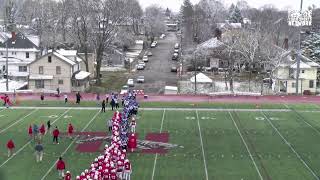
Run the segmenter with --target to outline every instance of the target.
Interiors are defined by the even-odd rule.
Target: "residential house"
[[[293,55],[293,51],[291,50],[284,52],[281,62],[276,68],[274,75],[276,81],[275,84],[275,89],[274,89],[277,93],[281,93],[292,94],[296,93],[296,82],[297,68],[297,64],[295,59],[296,55]],[[320,65],[314,62],[308,58],[302,55],[299,56],[301,61],[300,64],[300,70],[298,88],[299,93],[309,94],[310,93],[315,94],[316,92],[317,75],[318,69]]]
[[[37,45],[32,42],[28,37],[21,33],[19,33],[14,37],[16,38],[11,38],[7,39],[4,43],[0,44],[0,73],[1,75],[5,75],[6,68],[8,68],[8,75],[10,79],[21,80],[27,80],[28,75],[29,77],[28,69],[27,65],[32,62],[36,59],[40,52],[40,51]],[[7,55],[7,54],[6,43],[8,47],[8,67],[6,67]]]
[[[89,79],[90,73],[83,70],[81,65],[83,60],[77,55],[77,51],[71,50],[65,50],[61,50],[53,51],[51,50],[45,55],[30,63],[29,66],[29,74],[30,72],[29,81],[29,88],[35,92],[52,92],[59,88],[61,92],[67,92],[65,93],[80,91],[85,91],[89,86]]]

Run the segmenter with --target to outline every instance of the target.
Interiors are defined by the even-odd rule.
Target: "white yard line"
[[[30,113],[25,116],[21,118],[20,119],[9,126],[5,128],[0,131],[0,134],[6,131],[12,127],[13,126],[19,123],[32,114],[38,110],[39,109],[34,109],[34,110],[30,112]]]
[[[266,113],[262,112],[260,113],[266,118],[269,123],[282,139],[285,143],[286,144],[289,146],[292,151],[297,157],[304,165],[310,172],[314,177],[315,179],[319,180],[319,177],[317,175],[310,167],[303,159],[299,154],[292,146],[279,131],[273,124],[270,120],[265,114]]]
[[[244,145],[245,145],[246,149],[249,154],[250,159],[251,159],[256,170],[261,180],[263,180],[263,178],[257,165],[248,146],[243,136],[242,135],[242,134],[231,113],[229,112],[228,112],[238,132],[238,133],[240,136]]]
[[[153,169],[152,173],[152,177],[151,180],[154,180],[154,178],[156,166],[158,155],[157,153],[156,153],[154,161]],[[163,114],[161,122],[160,133],[161,133],[163,128],[163,124],[165,116],[166,109],[164,109],[163,112]]]
[[[100,113],[100,109],[94,116],[86,125],[81,131],[82,132],[87,129],[89,125],[93,122]],[[79,136],[79,135],[74,138],[74,139],[64,151],[60,156],[60,157],[64,156],[71,147],[76,141]],[[52,170],[55,166],[58,160],[56,160],[50,168],[44,175],[41,179],[42,180],[44,180]]]
[[[18,151],[11,156],[5,161],[0,165],[0,168],[3,166],[9,161],[13,158],[18,154],[32,142],[32,140],[29,140],[26,144],[21,147]],[[52,123],[53,124],[58,120],[62,118],[60,117],[64,117],[62,116],[71,110],[69,109],[65,111],[62,115],[55,119]]]
[[[202,133],[199,120],[198,111],[196,110],[197,121],[200,138],[200,141],[202,152],[204,166],[206,178],[206,180],[210,179],[208,177],[208,173],[206,160],[205,155],[203,143]]]

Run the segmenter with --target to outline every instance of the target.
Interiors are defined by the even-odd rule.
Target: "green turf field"
[[[317,179],[320,174],[320,141],[320,107],[312,104],[294,105],[274,105],[281,108],[283,112],[275,110],[271,104],[258,109],[248,103],[247,105],[213,107],[220,109],[190,109],[186,110],[169,108],[154,110],[140,110],[137,125],[138,137],[143,139],[147,133],[169,132],[169,143],[177,144],[184,147],[172,149],[165,155],[135,153],[128,155],[133,165],[132,180],[252,180],[307,180]],[[29,125],[35,123],[39,124],[45,123],[48,119],[62,131],[66,131],[68,122],[72,122],[77,131],[106,131],[106,119],[111,118],[112,112],[100,113],[98,109],[80,109],[59,108],[45,109],[40,107],[36,108],[29,107],[29,109],[0,109],[0,180],[24,180],[57,179],[57,173],[55,169],[55,162],[59,156],[63,156],[67,166],[74,176],[88,167],[92,161],[99,153],[80,153],[76,151],[76,139],[63,138],[59,145],[52,144],[52,137],[48,133],[44,139],[44,146],[45,150],[44,161],[36,164],[33,147],[35,143],[29,139],[27,132]],[[7,151],[5,145],[11,137],[16,144],[15,155],[9,158],[6,155]],[[259,111],[267,108],[271,111]]]

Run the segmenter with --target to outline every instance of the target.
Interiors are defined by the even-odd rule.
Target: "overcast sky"
[[[302,0],[247,0],[247,1],[251,7],[255,7],[258,8],[266,4],[272,4],[276,6],[277,8],[282,9],[287,7],[291,7],[291,9],[298,9],[300,6],[300,1]],[[173,10],[177,12],[179,11],[181,5],[184,0],[139,0],[142,7],[144,8],[150,5],[155,4],[159,5],[164,8],[168,7]],[[314,4],[318,7],[320,7],[320,0],[303,0],[304,2],[304,8],[306,8],[312,4]],[[220,0],[225,3],[223,4],[230,5],[231,3],[235,3],[239,0]],[[200,1],[198,0],[191,0],[192,3],[196,3]]]

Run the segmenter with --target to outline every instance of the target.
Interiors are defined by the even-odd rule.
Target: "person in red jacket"
[[[59,144],[58,139],[60,133],[57,126],[56,127],[53,131],[52,134],[53,132],[53,143]]]
[[[15,146],[14,142],[13,142],[11,138],[7,143],[8,155],[9,158],[13,153]]]
[[[59,157],[59,159],[56,164],[56,169],[57,169],[59,174],[59,178],[63,179],[64,177],[64,171],[66,167],[65,163],[62,159],[62,157]]]
[[[65,180],[71,180],[72,178],[71,173],[68,171],[67,171],[65,176],[64,179]]]
[[[137,146],[137,138],[134,133],[131,133],[131,135],[129,137],[128,147],[132,153],[136,148]]]
[[[28,134],[31,139],[32,137],[33,131],[32,130],[32,126],[30,125],[28,130]]]
[[[43,137],[45,135],[46,129],[45,131],[45,126],[46,125],[42,124],[39,130],[41,136],[39,137]]]
[[[71,139],[74,131],[74,128],[72,124],[70,123],[69,122],[68,129],[68,135]]]

